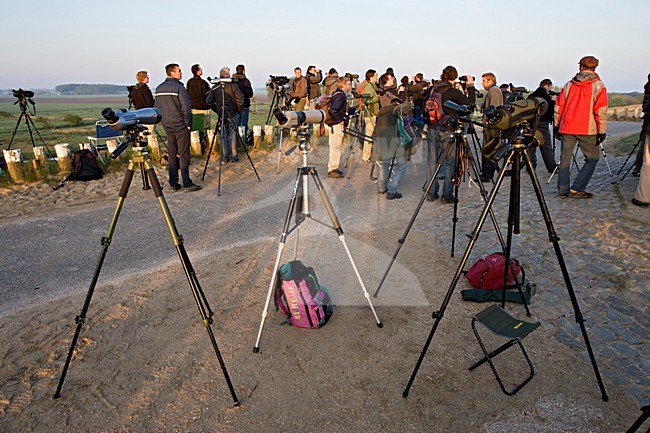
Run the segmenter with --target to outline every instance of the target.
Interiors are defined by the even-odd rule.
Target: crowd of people
[[[425,80],[422,73],[397,79],[392,68],[380,75],[375,69],[368,69],[361,83],[352,75],[340,76],[335,68],[330,68],[324,77],[320,69],[310,64],[304,76],[301,67],[296,67],[288,85],[289,108],[296,111],[316,109],[326,101],[329,154],[327,170],[329,178],[342,178],[344,174],[341,165],[346,129],[353,113],[362,121],[362,161],[380,165],[376,189],[389,200],[402,198],[401,186],[409,158],[409,149],[401,143],[399,129],[405,120],[421,128],[424,140],[425,176],[430,180],[439,163],[444,179],[441,190],[436,178],[427,197],[428,201],[454,202],[453,185],[458,175],[455,147],[451,145],[444,161],[440,160],[455,130],[447,121],[455,112],[444,105],[448,101],[472,108],[476,107],[477,93],[474,76],[468,75],[460,76],[454,65],[445,67],[437,80]],[[203,71],[199,64],[191,66],[193,77],[183,87],[181,70],[178,64],[166,65],[166,80],[157,87],[154,96],[148,86],[149,78],[146,71],[138,71],[132,97],[136,109],[154,106],[161,110],[169,148],[169,182],[172,190],[196,191],[202,189],[189,178],[189,138],[191,129],[198,129],[203,137],[210,124],[210,114],[213,110],[224,123],[223,162],[237,162],[237,135],[246,135],[253,89],[242,65],[238,65],[232,77],[227,66],[220,70],[218,83],[211,87],[202,77]],[[590,198],[594,195],[586,190],[600,156],[599,144],[606,138],[608,100],[606,87],[596,72],[599,62],[594,56],[585,56],[579,61],[577,74],[557,92],[553,92],[553,82],[547,78],[541,80],[538,88],[528,96],[546,100],[547,110],[539,119],[538,130],[543,138],[538,145],[545,169],[550,173],[558,171],[558,197]],[[480,109],[484,114],[489,107],[497,107],[524,98],[520,91],[507,84],[498,86],[496,74],[488,72],[481,75],[481,84],[485,93]],[[496,173],[508,169],[482,156],[480,181],[493,182]],[[646,169],[633,203],[640,206],[648,206],[650,186],[641,187],[647,177]],[[501,139],[501,132],[490,128],[483,113],[482,144]],[[584,163],[571,183],[571,170],[576,144],[584,156]],[[554,137],[561,143],[560,162],[556,162]],[[529,153],[533,167],[537,166],[536,149]],[[650,98],[646,97],[644,113],[650,105]],[[643,138],[648,129],[644,121]]]

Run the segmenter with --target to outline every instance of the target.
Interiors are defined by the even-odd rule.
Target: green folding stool
[[[493,305],[482,311],[474,316],[471,321],[472,329],[485,356],[473,365],[468,368],[470,372],[487,361],[489,364],[503,392],[507,395],[511,396],[515,394],[534,377],[534,369],[529,357],[523,346],[522,341],[528,334],[540,326],[540,323],[530,323],[519,320],[511,316],[498,304]],[[491,359],[515,345],[519,346],[529,366],[530,372],[529,376],[516,386],[510,391],[506,389]],[[476,325],[477,321],[493,333],[497,335],[508,339],[508,341],[496,349],[489,353],[478,332]]]

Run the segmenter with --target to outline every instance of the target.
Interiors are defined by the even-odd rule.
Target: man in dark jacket
[[[239,121],[236,126],[240,126],[244,127],[244,131],[243,136],[246,137],[248,127],[250,107],[251,105],[251,99],[254,93],[251,82],[245,75],[245,66],[241,64],[236,67],[236,72],[232,77],[237,80],[237,84],[244,97],[243,107],[239,116]]]
[[[430,90],[441,94],[444,114],[450,117],[454,111],[444,106],[444,102],[451,101],[461,105],[476,104],[476,92],[472,75],[467,75],[467,96],[460,90],[454,87],[454,82],[458,77],[458,73],[455,67],[450,65],[444,68],[441,75],[441,81]],[[453,131],[445,125],[430,126],[427,135],[427,161],[425,175],[428,181],[433,174],[439,162],[440,157],[451,137]],[[445,178],[442,193],[442,202],[447,203],[454,203],[453,188],[451,180],[455,165],[455,147],[452,146],[445,161],[440,162],[444,167]],[[437,178],[426,200],[433,201],[439,198],[438,192],[439,186]]]
[[[136,78],[138,82],[133,88],[130,95],[135,109],[149,108],[154,106],[154,98],[150,89],[148,86],[149,80],[148,71],[140,71],[136,74]]]
[[[323,85],[325,86],[325,94],[330,96],[337,87],[337,83],[338,81],[339,75],[335,68],[330,68],[327,75],[323,81]]]
[[[343,173],[339,168],[343,146],[344,132],[343,132],[347,114],[347,97],[346,93],[350,91],[350,80],[344,76],[338,79],[337,88],[332,94],[330,102],[329,114],[332,119],[332,124],[329,136],[329,146],[328,177],[333,178],[343,178]]]
[[[210,107],[207,105],[206,100],[210,88],[207,82],[201,78],[203,71],[199,64],[194,64],[191,69],[194,77],[187,81],[186,87],[191,101],[191,109],[193,117],[193,124],[197,124],[197,117],[203,117],[203,124],[201,128],[198,128],[201,138],[206,136],[206,130],[210,128]]]
[[[546,168],[549,173],[553,173],[556,166],[556,162],[552,143],[551,134],[549,127],[553,122],[555,102],[549,93],[552,87],[552,82],[549,78],[541,80],[539,87],[528,97],[538,97],[544,99],[548,105],[546,112],[540,117],[538,129],[542,134],[545,142],[540,145],[540,152]],[[536,152],[531,152],[530,154],[535,166],[536,164]]]
[[[307,82],[307,97],[308,99],[306,109],[309,110],[313,110],[315,107],[315,101],[321,96],[320,87],[320,83],[323,79],[322,75],[321,70],[312,65],[308,67],[306,76]]]
[[[182,186],[186,192],[200,190],[201,187],[193,183],[189,175],[190,152],[191,104],[189,96],[181,81],[182,77],[182,72],[178,64],[172,63],[165,67],[167,79],[156,88],[155,107],[161,111],[162,117],[162,124],[167,136],[168,141],[167,145],[169,153],[168,169],[169,181],[172,191],[178,191],[181,187],[178,176],[179,167],[181,172]]]
[[[238,162],[237,149],[237,125],[239,122],[239,116],[243,108],[244,102],[244,96],[238,85],[230,80],[230,69],[224,66],[220,71],[220,76],[221,82],[215,85],[208,95],[207,102],[211,109],[217,113],[221,122],[222,144],[223,151],[222,156],[222,161],[227,162]],[[226,110],[224,115],[222,107]]]

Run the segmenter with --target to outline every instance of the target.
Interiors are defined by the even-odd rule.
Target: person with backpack
[[[325,95],[331,96],[334,91],[337,87],[337,83],[338,81],[339,75],[335,68],[330,68],[326,76],[323,81],[323,84],[325,88]]]
[[[495,74],[491,72],[487,72],[482,75],[482,86],[486,91],[486,95],[482,107],[483,113],[489,106],[497,107],[504,104],[503,94],[500,88],[496,86],[497,80]],[[496,165],[483,155],[481,165],[481,173],[480,178],[482,182],[492,181],[496,170]],[[483,125],[483,147],[490,141],[499,137],[499,132],[487,128],[487,119],[484,114],[482,121]]]
[[[372,137],[376,126],[377,116],[380,110],[379,101],[379,97],[377,93],[377,82],[379,78],[377,71],[373,69],[368,69],[365,74],[365,80],[359,85],[358,93],[363,97],[363,114],[365,126],[364,136]],[[371,162],[372,150],[372,143],[364,140],[362,158],[364,162]]]
[[[392,75],[384,74],[379,81],[382,89],[379,93],[380,108],[375,132],[375,142],[373,146],[373,154],[376,160],[381,161],[381,169],[378,175],[377,185],[379,194],[387,193],[387,200],[401,199],[402,195],[399,190],[406,171],[406,147],[401,145],[398,135],[397,121],[400,116],[407,116],[413,113],[410,104],[405,104],[398,96],[395,85],[395,79]]]
[[[471,105],[476,103],[476,92],[472,75],[466,75],[468,96],[464,92],[455,87],[455,81],[458,77],[457,69],[450,65],[443,69],[440,82],[432,87],[423,111],[423,115],[428,125],[428,130],[426,139],[427,149],[425,172],[427,182],[432,176],[439,162],[440,157],[451,137],[453,131],[448,124],[449,117],[453,114],[453,110],[444,107],[444,102],[449,101],[462,105]],[[445,203],[454,203],[453,186],[451,180],[455,165],[455,148],[452,146],[444,163],[444,182],[441,201]],[[433,201],[439,198],[439,184],[436,178],[426,200]]]
[[[339,168],[343,146],[344,134],[344,127],[347,120],[347,97],[346,93],[350,91],[351,84],[349,79],[345,77],[340,77],[337,84],[337,88],[332,94],[328,111],[329,118],[327,122],[331,129],[328,140],[329,146],[328,173],[328,178],[343,178],[343,173]]]

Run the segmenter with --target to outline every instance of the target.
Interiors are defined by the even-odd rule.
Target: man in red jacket
[[[605,139],[607,123],[606,116],[608,105],[606,88],[595,70],[599,63],[598,59],[592,56],[586,56],[581,59],[579,63],[580,72],[563,87],[555,106],[554,134],[560,134],[562,142],[558,181],[558,189],[560,197],[590,198],[594,195],[585,191],[599,159],[599,144]],[[570,168],[573,152],[577,142],[585,158],[585,162],[570,188]]]

